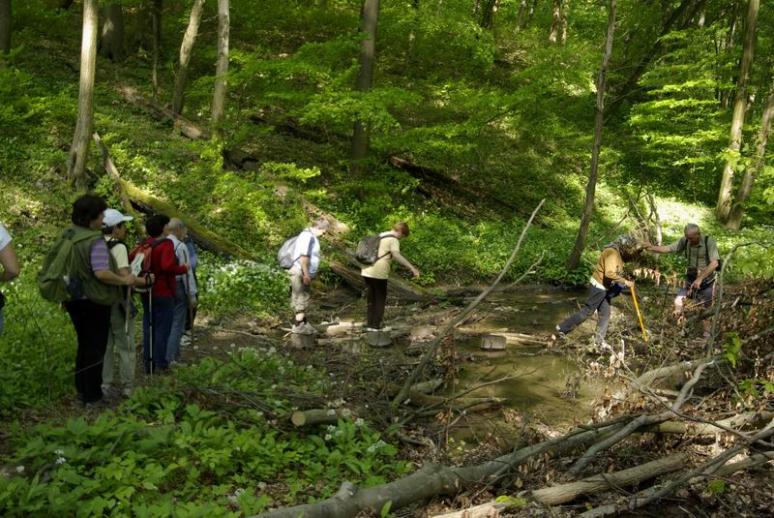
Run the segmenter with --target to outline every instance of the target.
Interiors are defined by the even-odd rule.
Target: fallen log
[[[313,409],[293,412],[291,416],[291,421],[294,426],[298,427],[318,425],[318,424],[335,425],[339,419],[349,419],[353,416],[351,410],[343,408],[337,409]]]
[[[666,421],[652,427],[646,428],[642,431],[667,434],[678,434],[692,436],[713,436],[719,433],[728,433],[724,428],[740,429],[746,425],[758,422],[771,420],[774,416],[774,412],[747,412],[714,422],[697,422],[675,421]]]
[[[170,109],[142,95],[137,89],[127,86],[119,86],[117,89],[118,94],[126,101],[140,108],[144,111],[151,113],[155,118],[172,122],[174,128],[178,130],[185,137],[195,140],[208,140],[210,136],[209,132],[192,121],[180,115],[176,114]]]
[[[402,299],[416,301],[432,298],[432,294],[426,290],[412,285],[406,281],[392,275],[388,280],[388,290],[390,294]],[[359,291],[363,291],[366,287],[359,270],[336,260],[330,260],[328,263],[332,271],[349,285]]]
[[[606,490],[635,485],[645,480],[657,477],[670,472],[678,470],[684,466],[688,459],[687,454],[679,453],[621,471],[600,474],[575,482],[557,485],[533,491],[527,491],[519,493],[518,497],[530,499],[549,506],[560,505],[571,501],[580,496],[598,493]],[[506,509],[508,505],[504,503],[490,502],[459,511],[433,516],[433,518],[482,518],[492,515],[485,513],[499,512]]]
[[[725,463],[745,447],[745,445],[741,445],[728,450],[698,467],[689,471],[679,478],[670,482],[664,486],[652,487],[632,495],[623,502],[612,503],[596,507],[581,514],[581,518],[598,518],[616,515],[645,506],[669,494],[683,485],[704,482],[707,476],[721,478],[739,471],[750,469],[771,462],[774,458],[774,450],[752,455],[741,461],[726,465]],[[771,430],[762,432],[756,437],[764,438],[771,435]]]
[[[177,217],[185,223],[196,242],[204,248],[224,255],[251,260],[257,259],[252,254],[238,245],[208,230],[194,219],[181,213],[170,203],[154,196],[125,180],[120,180],[133,204],[139,207],[146,212],[162,213],[170,217]]]
[[[103,167],[108,175],[115,184],[123,210],[129,215],[136,218],[137,214],[132,205],[125,187],[121,181],[120,174],[111,157],[108,149],[97,132],[93,132],[93,139],[100,150],[101,154]]]
[[[433,464],[426,465],[415,473],[389,483],[360,490],[346,481],[335,496],[315,503],[271,510],[257,516],[264,518],[338,518],[348,516],[355,516],[363,512],[378,514],[386,504],[391,503],[390,510],[395,510],[415,502],[443,494],[454,494],[467,487],[477,484],[495,480],[507,471],[516,467],[531,457],[549,452],[562,453],[586,444],[621,427],[620,421],[602,424],[590,429],[577,429],[564,436],[526,447],[488,462],[472,466],[454,468]]]

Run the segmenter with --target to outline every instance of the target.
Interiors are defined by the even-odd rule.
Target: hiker
[[[161,214],[150,216],[146,222],[146,231],[148,236],[135,250],[145,247],[146,253],[150,253],[150,271],[155,277],[150,292],[142,295],[143,313],[143,348],[145,372],[150,373],[167,370],[169,366],[167,359],[167,345],[174,317],[175,295],[177,285],[176,276],[187,273],[187,266],[178,264],[172,242],[163,235],[170,218]]]
[[[183,335],[181,338],[181,345],[186,346],[192,344],[193,334],[193,327],[197,312],[198,306],[198,296],[189,301],[191,304],[187,313],[186,323]],[[189,271],[193,279],[193,284],[198,287],[198,280],[196,274],[198,263],[198,254],[193,240],[189,233],[185,241],[190,260]]]
[[[179,265],[185,265],[188,269],[187,273],[176,276],[173,320],[167,344],[166,358],[170,366],[182,366],[180,359],[180,350],[181,340],[191,308],[195,307],[197,288],[188,247],[185,242],[188,233],[186,225],[179,218],[171,218],[166,227],[167,239],[171,241]]]
[[[715,271],[719,269],[720,257],[716,242],[711,236],[703,236],[698,225],[691,223],[684,227],[684,236],[674,243],[667,246],[660,246],[647,244],[645,250],[657,253],[681,253],[685,256],[687,264],[686,276],[683,288],[679,290],[674,302],[674,314],[679,323],[684,320],[683,310],[686,297],[695,300],[695,305],[704,308],[709,308],[713,304],[716,275]],[[707,318],[702,321],[705,340],[710,337],[711,323]]]
[[[375,261],[372,265],[362,268],[361,273],[367,288],[367,331],[381,330],[387,295],[387,285],[391,267],[391,263],[393,259],[410,271],[416,279],[420,276],[419,270],[401,255],[399,241],[409,236],[410,232],[408,224],[404,222],[397,222],[390,231],[379,233],[379,243]]]
[[[8,282],[19,276],[20,271],[19,263],[12,243],[11,245],[12,238],[4,225],[0,222],[0,263],[3,269],[0,275],[0,282]],[[3,309],[5,305],[5,297],[0,290],[0,335],[2,335],[4,326],[4,320]]]
[[[610,319],[612,299],[619,295],[625,287],[630,288],[634,287],[634,282],[623,277],[624,267],[624,262],[632,259],[642,250],[632,236],[622,235],[604,248],[597,262],[590,280],[590,289],[589,294],[583,306],[580,310],[563,321],[555,327],[556,334],[551,337],[555,340],[564,337],[587,319],[596,311],[598,315],[598,320],[595,335],[595,343],[599,349],[612,349],[605,340]]]
[[[308,321],[306,313],[309,303],[311,282],[318,270],[320,262],[320,246],[319,239],[328,229],[330,224],[327,219],[320,217],[314,222],[312,226],[305,229],[296,237],[292,255],[293,261],[288,273],[290,278],[291,306],[295,314],[292,323],[293,332],[302,333],[315,333],[314,329]]]
[[[131,286],[137,281],[132,274],[120,276],[101,231],[106,203],[101,197],[87,194],[80,197],[74,202],[71,218],[73,225],[64,231],[44,261],[39,281],[54,277],[60,282],[64,277],[67,295],[64,305],[71,319],[77,335],[78,344],[75,368],[75,383],[79,398],[86,407],[102,401],[102,379],[103,363],[110,330],[112,305],[121,299],[120,286]],[[58,252],[69,243],[73,243],[69,271],[52,273],[53,268],[61,267],[69,262],[57,263]]]

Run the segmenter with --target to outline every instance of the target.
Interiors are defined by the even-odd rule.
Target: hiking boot
[[[191,341],[191,337],[187,334],[183,334],[181,338],[180,343],[181,346],[186,346],[190,345]]]

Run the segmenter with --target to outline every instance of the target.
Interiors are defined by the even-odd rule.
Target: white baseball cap
[[[122,223],[133,220],[133,217],[124,215],[116,209],[109,208],[104,211],[103,226],[106,227],[113,227]]]

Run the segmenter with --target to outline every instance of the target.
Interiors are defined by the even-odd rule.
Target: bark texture
[[[726,226],[730,229],[735,230],[740,230],[744,209],[744,205],[749,197],[756,177],[760,173],[763,168],[765,161],[766,150],[771,129],[772,121],[774,117],[774,81],[771,86],[766,104],[763,113],[761,123],[756,141],[756,146],[755,155],[751,165],[746,168],[741,185],[737,191],[733,206]]]
[[[727,151],[727,157],[722,174],[716,210],[718,220],[724,223],[728,222],[732,207],[734,177],[742,141],[742,132],[748,101],[748,87],[755,46],[757,19],[761,0],[748,0],[748,6],[743,43],[743,49],[738,78]]]
[[[125,58],[124,27],[124,22],[123,9],[121,3],[112,3],[104,7],[103,12],[103,23],[100,36],[100,51],[101,55],[115,62],[121,61]]]
[[[550,43],[556,43],[559,41],[562,28],[562,20],[563,0],[553,0],[552,7],[552,22],[548,38]]]
[[[612,53],[616,19],[616,0],[610,0],[608,26],[604,52],[601,66],[596,85],[597,89],[595,117],[594,137],[592,150],[590,174],[586,189],[586,196],[580,225],[575,244],[567,264],[568,269],[573,270],[578,266],[581,255],[585,247],[585,243],[591,218],[593,214],[593,210],[598,173],[599,158],[600,154],[604,121],[604,111],[606,80],[610,60]]]
[[[83,0],[83,22],[81,52],[78,115],[76,126],[67,165],[68,177],[75,181],[76,185],[85,186],[86,181],[85,166],[92,134],[93,118],[93,97],[96,62],[98,22],[98,0]]]
[[[373,84],[373,80],[376,56],[376,38],[380,0],[364,0],[361,19],[361,32],[365,35],[361,43],[359,62],[360,66],[356,86],[356,90],[364,92],[370,90]],[[356,160],[364,158],[368,152],[369,142],[369,130],[366,123],[360,120],[355,120],[351,148],[351,157]]]
[[[154,95],[158,92],[159,85],[158,78],[158,65],[162,42],[161,18],[162,16],[163,0],[153,0],[151,8],[152,42],[152,75],[151,79]]]
[[[218,56],[216,68],[216,75],[213,96],[211,116],[211,121],[214,132],[218,132],[221,125],[225,117],[225,111],[227,84],[227,80],[229,61],[229,38],[230,24],[229,13],[230,11],[229,0],[218,0]]]
[[[182,113],[184,98],[184,92],[187,81],[188,69],[192,52],[198,33],[205,0],[195,0],[192,6],[189,18],[189,22],[182,41],[179,57],[179,64],[175,84],[172,105],[172,110],[175,115],[179,115]]]

